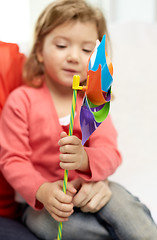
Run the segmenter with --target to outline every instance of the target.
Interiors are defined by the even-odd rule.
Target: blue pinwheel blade
[[[100,44],[95,50],[91,56],[88,67],[88,70],[97,71],[99,67],[100,64],[101,66],[101,87],[102,91],[106,92],[110,89],[113,79],[110,73],[107,65],[105,51],[106,35],[104,35]]]

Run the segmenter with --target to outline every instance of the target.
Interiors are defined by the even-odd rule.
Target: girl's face
[[[87,77],[86,73],[88,60],[91,53],[95,46],[98,35],[96,27],[94,23],[87,22],[83,23],[79,21],[71,21],[71,22],[60,25],[53,30],[45,37],[42,50],[38,55],[39,62],[43,62],[46,76],[47,80],[51,82],[52,85],[55,80],[55,83],[60,84],[63,86],[71,87],[74,75],[80,75],[80,82],[84,81]]]

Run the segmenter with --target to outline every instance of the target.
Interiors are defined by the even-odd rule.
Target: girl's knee
[[[30,230],[38,237],[42,239],[51,240],[55,239],[57,236],[58,222],[55,221],[45,209],[44,209],[40,211],[36,211],[30,207],[26,210],[24,218],[25,223]]]

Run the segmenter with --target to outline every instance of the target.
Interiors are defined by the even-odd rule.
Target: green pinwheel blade
[[[100,123],[106,119],[108,115],[110,107],[110,101],[108,102],[106,102],[102,109],[96,112],[91,111],[94,116],[95,120],[99,123]],[[96,107],[98,106],[94,104],[88,99],[87,99],[89,107],[92,108]]]

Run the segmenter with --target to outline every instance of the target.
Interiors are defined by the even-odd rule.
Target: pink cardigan
[[[36,193],[39,187],[44,183],[48,181],[52,182],[63,179],[64,174],[64,170],[59,167],[59,149],[58,142],[60,138],[60,133],[63,129],[59,122],[57,114],[49,91],[45,83],[42,88],[37,89],[25,86],[19,87],[11,93],[2,112],[0,127],[0,143],[2,148],[1,150],[0,163],[3,174],[16,191],[20,193],[27,202],[30,205],[34,208],[42,208],[42,206],[36,199]],[[87,181],[96,181],[105,179],[112,174],[113,174],[121,162],[121,156],[117,148],[117,134],[109,116],[107,118],[91,136],[85,147],[87,153],[89,158],[90,169],[91,171],[89,176],[79,171],[69,171],[69,181],[81,177]],[[78,95],[76,107],[76,113],[74,123],[74,135],[78,136],[81,140],[81,133],[79,121],[79,113],[82,102],[82,98]]]

